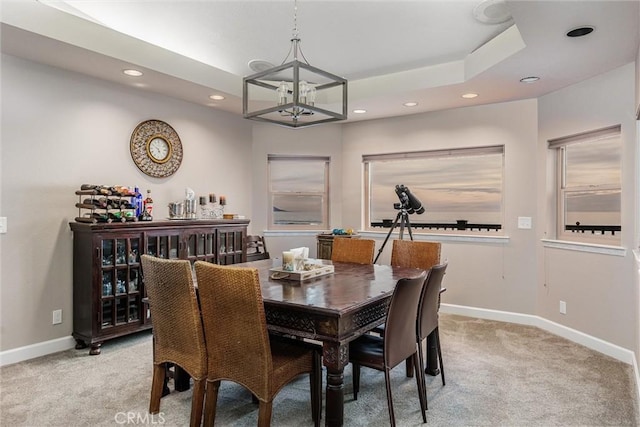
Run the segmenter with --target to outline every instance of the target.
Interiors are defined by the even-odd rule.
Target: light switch
[[[7,232],[7,217],[0,217],[0,234],[8,233]]]
[[[532,227],[532,218],[530,217],[518,217],[518,228],[521,229],[531,229]]]

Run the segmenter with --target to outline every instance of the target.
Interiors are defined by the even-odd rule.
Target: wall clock
[[[170,176],[177,171],[182,161],[183,155],[183,151],[181,141],[176,131],[168,123],[158,120],[148,120],[139,124],[135,129],[132,134],[130,142],[130,149],[132,158],[137,167],[144,173],[149,176],[161,178]]]

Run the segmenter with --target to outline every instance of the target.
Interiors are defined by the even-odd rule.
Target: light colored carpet
[[[632,367],[537,328],[443,314],[440,323],[445,371],[447,384],[443,388],[440,377],[427,377],[429,408],[427,419],[430,426],[638,426],[640,421]],[[162,399],[161,414],[152,417],[147,413],[151,380],[151,333],[144,332],[105,343],[100,356],[89,356],[87,350],[72,350],[0,368],[0,425],[5,426],[82,426],[155,425],[188,426],[191,392],[173,392]],[[361,390],[358,400],[353,400],[350,367],[345,373],[345,426],[389,426],[383,374],[362,367]],[[308,379],[302,378],[283,389],[274,402],[272,425],[297,427],[311,425]],[[243,388],[231,383],[223,383],[220,393],[216,426],[255,426],[257,422],[257,407]],[[422,425],[415,378],[406,378],[404,363],[392,371],[394,405],[398,426]]]

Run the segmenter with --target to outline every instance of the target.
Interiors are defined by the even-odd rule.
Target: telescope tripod
[[[374,265],[383,251],[392,233],[399,223],[400,223],[399,239],[402,240],[404,233],[404,228],[406,227],[408,231],[411,240],[413,241],[413,237],[412,233],[411,226],[409,219],[409,215],[406,209],[401,208],[396,217],[383,243],[378,251],[378,253],[374,261]]]

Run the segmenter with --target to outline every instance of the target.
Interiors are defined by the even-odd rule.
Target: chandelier
[[[243,78],[243,116],[248,119],[273,123],[294,128],[347,119],[347,80],[310,65],[301,50],[297,26],[297,1],[294,1],[294,25],[290,51],[280,65]],[[292,53],[293,59],[286,63]],[[302,57],[303,61],[298,60],[298,54]]]

